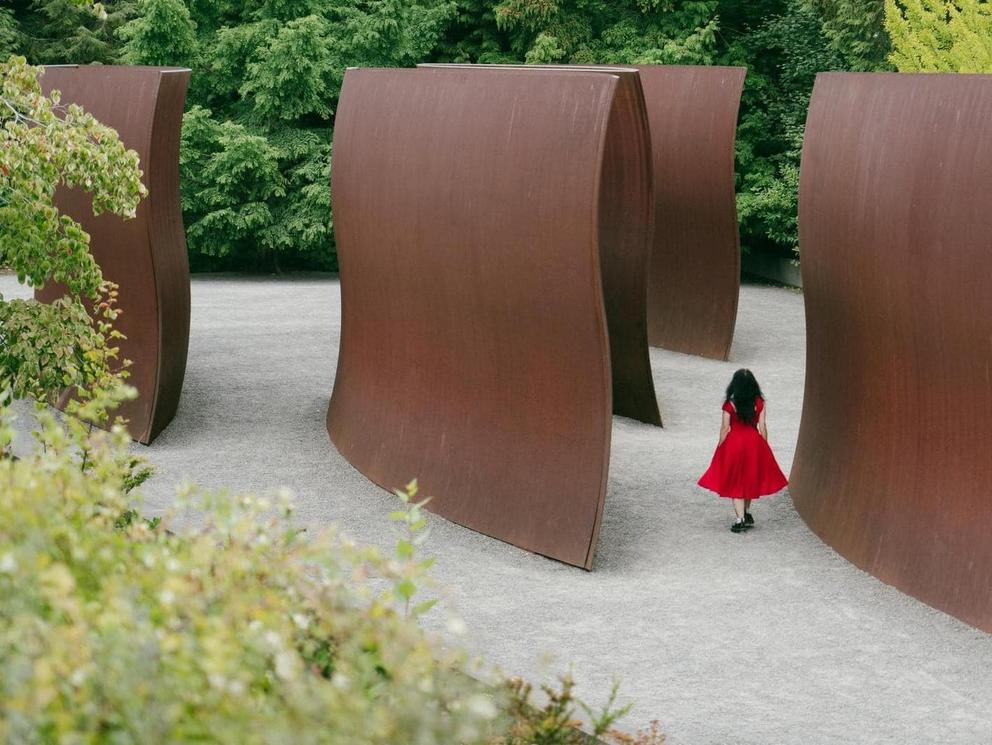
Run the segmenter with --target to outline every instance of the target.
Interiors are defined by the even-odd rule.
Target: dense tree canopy
[[[797,244],[796,211],[799,156],[807,104],[815,73],[825,70],[992,70],[992,17],[989,3],[977,0],[596,0],[264,0],[252,4],[228,0],[108,0],[100,16],[79,10],[80,0],[11,0],[11,10],[0,11],[0,51],[18,48],[34,62],[115,62],[186,65],[194,67],[182,148],[183,207],[194,269],[335,268],[328,184],[334,116],[344,69],[349,66],[407,66],[423,61],[577,63],[735,64],[749,67],[740,119],[737,172],[742,245],[746,249],[791,255]]]
[[[992,71],[992,4],[983,0],[887,0],[885,6],[885,24],[892,41],[891,61],[899,71],[948,72],[975,73]]]
[[[8,0],[19,23],[19,49],[32,63],[47,64],[63,64],[97,62],[107,64],[113,63],[119,59],[120,45],[115,35],[117,29],[134,15],[135,0],[123,0],[109,3],[93,12],[89,4],[75,0]]]

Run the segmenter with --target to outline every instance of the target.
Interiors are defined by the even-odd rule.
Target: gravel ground
[[[504,671],[540,680],[572,668],[580,695],[594,704],[603,701],[615,675],[622,681],[621,701],[634,704],[624,724],[630,729],[658,718],[673,745],[891,743],[992,744],[992,638],[883,584],[849,564],[818,540],[799,519],[787,494],[761,500],[753,508],[758,527],[743,535],[730,534],[731,507],[693,485],[713,454],[720,417],[721,391],[736,367],[750,366],[766,391],[772,447],[787,474],[793,457],[802,400],[805,327],[801,294],[781,288],[744,286],[732,361],[723,363],[653,349],[651,359],[667,428],[663,430],[615,417],[612,461],[604,520],[594,570],[588,573],[525,552],[434,517],[429,549],[437,554],[436,576],[443,587],[445,609],[458,611],[469,629],[465,644]],[[355,538],[389,547],[394,537],[386,516],[395,502],[353,469],[330,445],[323,422],[333,380],[340,323],[338,281],[322,277],[269,278],[195,277],[192,285],[193,313],[190,355],[182,403],[177,418],[150,448],[140,448],[160,470],[144,489],[149,515],[168,509],[178,480],[257,491],[288,484],[297,493],[300,519],[315,526],[334,521]],[[0,291],[8,297],[21,292],[12,277],[0,277]],[[444,614],[437,610],[426,622],[441,628]],[[420,477],[429,493],[429,474]]]

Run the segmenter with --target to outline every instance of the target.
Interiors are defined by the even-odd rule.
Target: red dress
[[[756,424],[747,423],[739,418],[731,402],[725,402],[722,409],[730,414],[730,431],[722,443],[717,447],[709,467],[699,480],[697,484],[726,498],[754,499],[777,492],[787,486],[787,480],[779,467],[767,442],[757,430]],[[755,399],[755,423],[765,405],[761,397]]]

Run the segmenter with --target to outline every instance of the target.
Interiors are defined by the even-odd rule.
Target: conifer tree
[[[808,0],[810,7],[820,16],[824,35],[828,39],[831,50],[843,60],[846,68],[855,71],[869,71],[884,68],[890,48],[889,38],[884,27],[885,13],[885,0]]]
[[[182,143],[181,170],[184,216],[193,267],[203,269],[335,268],[329,190],[329,174],[333,115],[345,69],[350,66],[410,66],[428,58],[455,13],[451,0],[270,0],[247,4],[202,0],[140,0],[139,19],[123,30],[125,59],[145,59],[150,45],[133,33],[135,29],[168,25],[165,21],[147,26],[153,8],[179,4],[187,8],[196,39],[193,77]],[[184,62],[175,56],[157,62],[174,64]]]
[[[117,31],[117,36],[126,43],[120,60],[128,64],[169,66],[188,65],[192,63],[196,48],[195,28],[188,9],[182,0],[139,0],[135,9],[135,17]]]
[[[892,39],[891,61],[898,70],[906,72],[992,72],[992,3],[980,0],[886,0],[886,27]]]
[[[85,64],[92,63],[113,64],[116,60],[118,45],[115,36],[116,30],[134,14],[134,0],[110,0],[94,9],[76,0],[12,0],[12,9],[20,27],[21,49],[30,62],[38,64]]]
[[[18,42],[18,29],[16,20],[12,9],[0,8],[0,60],[4,60],[16,51]]]

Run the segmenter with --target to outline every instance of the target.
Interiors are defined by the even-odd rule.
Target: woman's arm
[[[728,412],[724,411],[722,415],[722,420],[718,445],[722,445],[730,430],[730,416]]]
[[[761,412],[759,416],[758,426],[758,430],[762,437],[767,441],[768,439],[768,433],[766,421],[766,407],[763,407]]]

